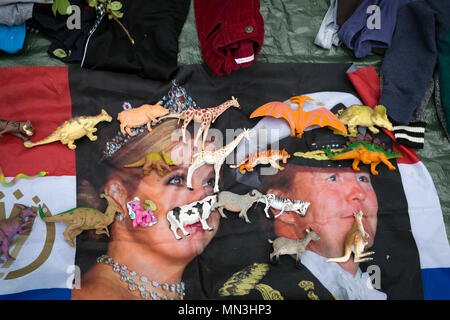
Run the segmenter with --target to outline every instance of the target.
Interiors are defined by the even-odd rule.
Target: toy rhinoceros
[[[372,109],[371,107],[362,105],[353,105],[348,108],[342,110],[338,112],[337,116],[342,123],[348,127],[349,134],[347,135],[353,137],[357,135],[357,126],[367,127],[371,132],[375,134],[380,131],[374,126],[382,127],[392,131],[394,127],[387,117],[386,108],[382,105],[377,105]],[[343,135],[338,131],[334,131],[334,133]]]

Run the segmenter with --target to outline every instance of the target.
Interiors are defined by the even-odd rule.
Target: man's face
[[[368,247],[372,246],[376,230],[378,202],[370,180],[370,173],[356,172],[349,168],[340,169],[332,168],[316,168],[296,167],[293,171],[294,179],[290,190],[286,192],[286,196],[292,199],[304,200],[311,203],[305,217],[294,216],[295,232],[293,236],[301,238],[305,236],[305,228],[311,228],[320,235],[321,239],[317,241],[311,241],[308,248],[324,257],[338,257],[343,255],[344,249],[345,236],[352,227],[354,220],[353,213],[362,209],[363,214],[363,227],[370,237]],[[275,229],[282,227],[282,223],[275,224]]]

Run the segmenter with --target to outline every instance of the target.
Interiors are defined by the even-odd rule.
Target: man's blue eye
[[[203,185],[203,187],[213,187],[215,183],[215,178],[211,178],[207,180]]]
[[[359,182],[368,182],[370,181],[369,177],[365,176],[358,176],[357,178]]]
[[[328,177],[328,180],[331,181],[337,181],[337,176],[335,175],[330,175],[332,176]]]

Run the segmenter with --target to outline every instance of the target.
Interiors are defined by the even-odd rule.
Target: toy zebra
[[[258,202],[265,203],[265,207],[264,211],[268,219],[269,217],[268,209],[271,207],[277,210],[281,210],[279,214],[275,215],[274,218],[276,218],[283,214],[286,211],[293,211],[301,215],[301,216],[305,216],[308,208],[311,203],[306,201],[300,200],[293,200],[277,196],[274,194],[266,194],[261,198],[256,201]]]

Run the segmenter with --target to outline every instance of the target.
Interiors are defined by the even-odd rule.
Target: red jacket
[[[264,38],[264,21],[259,11],[260,7],[259,0],[194,0],[194,6],[197,30],[203,57],[206,63],[217,76],[231,73],[231,71],[250,66],[260,51]]]

